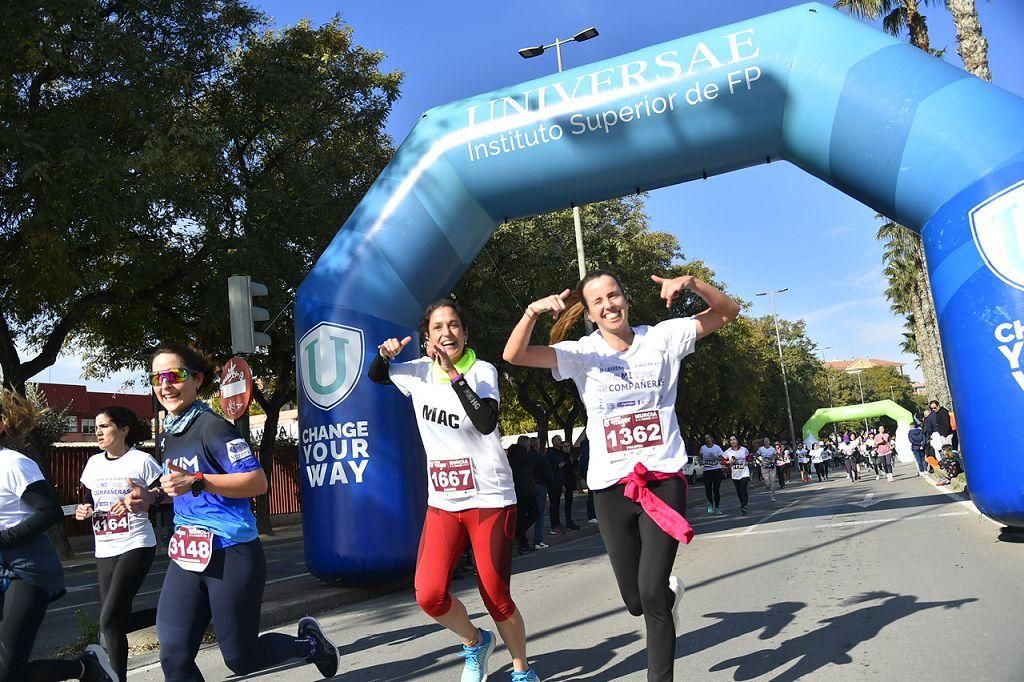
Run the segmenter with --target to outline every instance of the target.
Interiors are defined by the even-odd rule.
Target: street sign
[[[221,374],[220,389],[221,405],[226,417],[234,421],[246,415],[252,398],[253,381],[250,367],[243,357],[234,356],[225,364]]]

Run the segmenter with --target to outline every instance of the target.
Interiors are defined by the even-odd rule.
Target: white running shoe
[[[887,479],[889,482],[893,482],[893,474],[889,473],[888,475],[887,473]]]
[[[590,519],[588,521],[589,524],[596,524],[598,523],[598,519],[594,518]]]
[[[876,474],[876,480],[880,480],[880,475],[878,474]]]
[[[674,601],[671,610],[675,630],[678,636],[679,625],[678,620],[678,608],[685,589],[685,585],[680,579],[673,575],[669,580],[669,587],[674,595]]]

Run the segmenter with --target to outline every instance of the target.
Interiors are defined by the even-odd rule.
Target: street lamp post
[[[546,49],[554,47],[556,52],[558,72],[563,72],[562,45],[572,42],[582,42],[593,38],[599,35],[598,30],[593,26],[575,34],[572,38],[562,39],[556,38],[554,43],[519,49],[518,53],[525,59],[536,57],[542,55]],[[586,276],[586,268],[582,228],[580,210],[578,204],[572,203],[571,206],[573,215],[578,268],[579,276],[581,280]],[[593,330],[592,322],[585,318],[585,323],[588,333]]]
[[[771,297],[772,305],[772,311],[781,366],[788,419],[791,446],[795,448],[797,443],[796,439],[790,399],[787,376],[782,349],[781,340],[775,303],[775,294],[780,294],[788,291],[788,287],[779,290],[756,293],[755,296],[763,296],[767,295]]]

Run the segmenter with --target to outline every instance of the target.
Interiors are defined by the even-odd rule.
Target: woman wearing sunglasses
[[[152,564],[155,555],[156,537],[151,523],[146,513],[129,513],[123,499],[136,488],[143,489],[158,483],[162,469],[153,457],[134,447],[151,435],[150,427],[138,419],[134,412],[124,407],[114,406],[102,409],[96,416],[96,438],[102,451],[89,459],[80,478],[93,502],[78,505],[75,516],[79,520],[91,519],[95,541],[95,553],[101,606],[99,626],[112,663],[121,680],[127,680],[128,641],[126,636],[132,620],[132,603]]]
[[[62,521],[62,510],[52,487],[44,478],[37,464],[17,450],[37,421],[37,411],[27,399],[0,388],[0,682],[79,680],[114,682],[117,678],[103,649],[97,645],[89,645],[79,659],[28,660],[49,604],[65,594],[63,567],[46,533],[49,527]]]
[[[166,461],[159,488],[146,491],[137,488],[128,497],[129,509],[142,509],[167,497],[173,499],[175,532],[168,546],[169,564],[158,604],[157,633],[161,644],[160,661],[166,681],[203,680],[195,661],[201,639],[212,617],[224,662],[236,675],[245,675],[300,658],[316,665],[323,677],[335,676],[339,662],[338,649],[324,635],[316,619],[306,617],[299,621],[297,637],[275,633],[258,635],[266,562],[249,499],[266,492],[269,484],[258,460],[236,429],[197,397],[212,382],[213,365],[201,352],[184,344],[166,343],[158,347],[153,358],[151,380],[155,394],[168,415],[164,423],[163,451]]]

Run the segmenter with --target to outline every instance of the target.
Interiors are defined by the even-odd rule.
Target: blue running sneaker
[[[512,671],[512,682],[541,682],[541,678],[537,674],[532,667],[527,671]]]
[[[495,637],[489,630],[479,628],[480,642],[476,646],[470,647],[463,645],[463,651],[461,655],[466,659],[460,682],[486,682],[489,674],[487,664],[489,658],[495,647]]]

